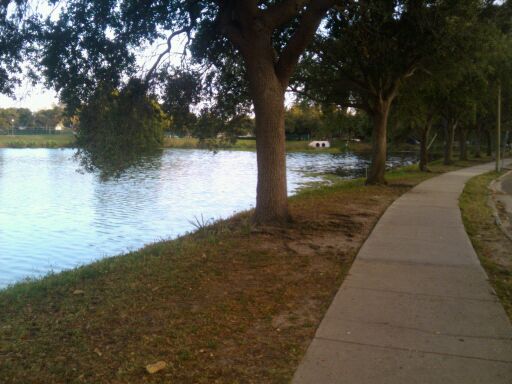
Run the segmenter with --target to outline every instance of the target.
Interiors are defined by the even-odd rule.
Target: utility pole
[[[501,169],[501,83],[498,83],[498,89],[497,112],[497,120],[496,141],[496,172],[500,173]]]

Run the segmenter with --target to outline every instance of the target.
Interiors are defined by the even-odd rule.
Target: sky
[[[33,111],[37,111],[43,109],[49,109],[58,104],[57,96],[55,92],[44,88],[42,85],[37,86],[27,85],[22,85],[16,92],[15,99],[4,95],[0,95],[0,108],[27,108]]]

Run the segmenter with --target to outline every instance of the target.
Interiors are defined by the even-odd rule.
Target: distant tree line
[[[41,110],[34,112],[26,108],[0,108],[0,133],[22,132],[41,133],[52,131],[58,123],[62,123],[68,127],[70,123],[64,112],[64,108],[57,106],[50,109]]]

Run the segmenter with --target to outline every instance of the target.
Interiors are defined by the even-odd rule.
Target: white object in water
[[[313,141],[308,144],[308,146],[314,148],[330,148],[330,142],[328,141]]]

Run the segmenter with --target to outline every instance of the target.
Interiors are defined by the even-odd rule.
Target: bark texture
[[[387,125],[391,101],[381,101],[375,107],[371,116],[374,124],[373,135],[372,163],[368,175],[366,183],[370,185],[381,184],[386,184],[385,176],[387,155]]]
[[[287,221],[289,218],[287,198],[286,161],[284,117],[284,88],[275,74],[272,66],[258,65],[256,69],[251,70],[250,79],[251,93],[253,98],[256,118],[256,143],[258,172],[257,195],[255,218],[256,222],[263,223],[273,221]]]

